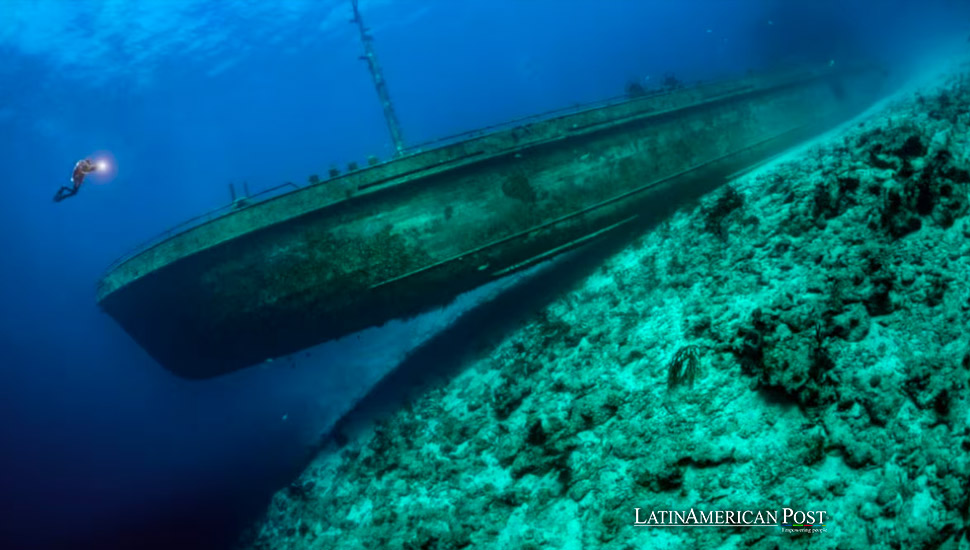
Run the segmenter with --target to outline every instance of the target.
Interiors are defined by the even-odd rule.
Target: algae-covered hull
[[[882,75],[869,68],[823,68],[762,75],[696,86],[597,107],[523,125],[395,159],[236,210],[167,238],[118,263],[102,278],[97,295],[101,306],[162,365],[183,377],[204,378],[235,370],[444,303],[459,293],[636,222],[683,199],[713,188],[730,176],[856,113],[874,98]]]

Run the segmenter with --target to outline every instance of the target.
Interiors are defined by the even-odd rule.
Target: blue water
[[[164,371],[95,306],[95,283],[111,260],[171,226],[229,202],[228,184],[246,182],[253,192],[325,172],[332,163],[363,162],[369,154],[387,159],[393,151],[349,15],[349,1],[293,0],[283,2],[176,0],[171,1],[5,0],[0,5],[0,157],[3,179],[0,206],[0,442],[0,548],[224,546],[277,488],[289,482],[322,432],[363,388],[360,373],[390,369],[424,331],[398,323],[356,345],[354,339],[279,363],[204,382],[185,382]],[[739,0],[607,2],[600,0],[467,0],[456,2],[361,0],[361,10],[371,28],[408,143],[415,144],[523,116],[620,95],[632,79],[650,87],[670,70],[685,82],[792,64],[869,58],[900,75],[920,70],[970,33],[970,15],[964,2]],[[117,177],[56,205],[50,199],[78,159],[99,151],[109,151],[117,167]]]

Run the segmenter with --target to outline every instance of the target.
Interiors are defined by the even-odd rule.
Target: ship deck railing
[[[132,248],[109,264],[104,273],[108,273],[118,266],[141,253],[175,236],[191,229],[232,213],[311,186],[318,185],[408,157],[439,149],[465,141],[479,138],[511,129],[575,114],[629,102],[635,102],[720,82],[725,78],[715,78],[683,84],[679,82],[674,86],[643,90],[643,93],[621,95],[586,103],[580,103],[510,120],[464,132],[431,140],[408,147],[392,158],[326,178],[321,178],[318,183],[299,184],[287,182],[235,200],[225,205],[180,223]],[[749,71],[747,76],[753,76],[759,73]],[[788,72],[795,74],[797,70],[789,68]]]

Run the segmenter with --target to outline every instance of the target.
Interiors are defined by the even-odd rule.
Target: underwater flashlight
[[[91,158],[94,165],[94,170],[90,175],[92,183],[99,184],[105,184],[110,182],[115,179],[118,171],[118,166],[114,156],[110,151],[104,150],[92,152],[87,158]]]

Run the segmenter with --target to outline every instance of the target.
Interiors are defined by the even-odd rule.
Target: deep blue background
[[[5,0],[0,6],[0,187],[0,506],[0,548],[40,547],[71,540],[114,545],[193,540],[223,541],[272,490],[292,478],[318,436],[375,375],[397,362],[412,342],[433,329],[399,324],[364,338],[316,348],[312,354],[201,383],[176,379],[152,361],[94,303],[95,282],[112,259],[178,222],[227,203],[227,183],[247,181],[254,192],[287,181],[305,182],[308,175],[374,154],[386,159],[392,151],[349,15],[349,1],[266,2]],[[934,64],[941,46],[965,43],[969,20],[963,2],[740,0],[646,1],[561,0],[361,1],[361,9],[372,30],[408,142],[413,144],[539,112],[619,95],[631,78],[652,85],[668,70],[689,81],[785,64],[869,56],[900,74]],[[68,179],[75,160],[100,150],[112,151],[118,165],[117,179],[105,185],[86,185],[79,196],[55,205],[50,196]]]

